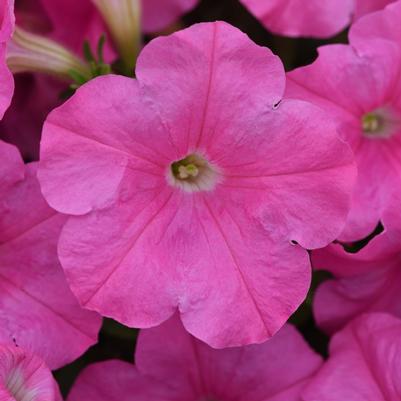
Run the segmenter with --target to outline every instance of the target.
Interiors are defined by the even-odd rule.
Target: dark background
[[[268,47],[281,58],[287,71],[297,67],[311,63],[317,56],[316,47],[326,44],[344,42],[348,39],[345,32],[329,40],[295,39],[282,37],[270,34],[237,0],[203,0],[197,8],[183,18],[182,27],[188,26],[198,22],[222,20],[230,23],[249,35],[252,40],[260,45]],[[91,348],[80,358],[73,363],[55,372],[55,376],[60,385],[63,395],[67,394],[75,378],[84,367],[97,361],[116,358],[133,362],[136,339],[138,334],[137,330],[127,328],[110,319],[105,319],[99,338],[99,342]],[[291,318],[291,322],[296,325],[313,348],[323,355],[327,355],[327,337],[316,328],[312,318],[311,305],[314,290],[319,283],[328,276],[324,273],[315,273],[312,288],[306,301]],[[145,38],[145,42],[151,39]]]

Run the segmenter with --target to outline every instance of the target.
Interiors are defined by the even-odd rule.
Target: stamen
[[[369,113],[362,117],[362,123],[363,129],[365,133],[375,133],[379,131],[383,126],[383,121],[382,117],[374,113]]]
[[[180,179],[186,179],[192,176],[193,177],[197,177],[199,174],[199,170],[197,166],[193,164],[189,164],[185,166],[184,165],[180,165],[178,169]]]
[[[219,179],[218,169],[210,163],[202,156],[196,153],[193,153],[182,159],[171,164],[167,176],[168,182],[172,185],[180,188],[187,192],[204,191],[208,191],[213,189],[217,183]]]
[[[385,107],[379,108],[362,116],[361,123],[363,133],[365,137],[372,139],[379,139],[388,138],[392,136],[401,132],[401,119],[398,112],[389,106]]]

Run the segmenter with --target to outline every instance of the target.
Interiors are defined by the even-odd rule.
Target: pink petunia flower
[[[57,258],[57,242],[65,217],[48,207],[41,194],[36,175],[37,164],[30,164],[25,167],[11,145],[0,143],[1,166],[0,185],[1,193],[0,218],[0,343],[15,343],[41,356],[53,370],[72,361],[84,352],[88,347],[96,342],[101,320],[97,314],[81,309],[68,287],[64,275]]]
[[[358,177],[353,196],[353,203],[344,232],[340,235],[340,240],[346,242],[356,241],[365,237],[373,231],[389,206],[392,190],[401,191],[401,172],[400,168],[401,154],[401,80],[399,79],[401,71],[401,47],[395,42],[381,38],[357,42],[355,47],[352,34],[351,45],[330,45],[319,48],[319,57],[313,64],[288,73],[287,95],[308,100],[319,106],[336,121],[340,135],[350,144],[354,151],[358,167]]]
[[[10,105],[14,89],[14,84],[12,75],[7,66],[6,61],[6,50],[7,44],[11,37],[14,27],[13,0],[2,0],[0,3],[0,119],[2,118],[5,112]]]
[[[291,401],[300,399],[299,394],[311,378],[318,370],[322,363],[320,356],[313,352],[295,328],[289,325],[285,326],[269,341],[263,344],[220,350],[213,349],[193,337],[186,332],[177,318],[173,318],[157,328],[143,330],[139,335],[135,357],[136,365],[116,360],[90,365],[79,377],[69,396],[68,401],[90,400],[95,401],[128,401],[134,398],[139,401],[150,400],[185,400],[189,401],[210,400],[228,401],[235,400],[257,401],[262,400]]]
[[[245,34],[227,24],[220,22],[197,25],[172,35],[154,40],[141,52],[136,71],[137,80],[113,75],[98,78],[81,87],[72,98],[49,115],[43,131],[39,177],[44,195],[53,208],[70,216],[60,238],[59,256],[72,289],[82,305],[130,326],[148,327],[160,324],[179,310],[184,325],[191,333],[215,347],[235,346],[264,341],[278,330],[304,299],[310,283],[310,267],[307,252],[300,247],[317,248],[326,245],[340,233],[349,207],[349,194],[353,186],[355,170],[350,150],[337,136],[330,120],[312,105],[299,101],[282,99],[285,81],[282,63],[269,50],[253,44]],[[291,245],[291,239],[301,245]]]
[[[0,399],[6,401],[61,401],[62,399],[57,385],[50,371],[42,360],[36,356],[29,353],[14,345],[9,346],[2,344],[0,347]]]
[[[384,232],[372,239],[369,244],[356,254],[346,252],[341,244],[330,245],[326,248],[312,252],[312,263],[315,268],[330,271],[335,278],[324,283],[318,288],[314,301],[314,314],[319,326],[329,333],[336,331],[357,315],[367,312],[383,311],[393,314],[401,318],[401,300],[400,296],[401,280],[401,200],[399,196],[394,196],[391,201],[390,207],[383,216]]]
[[[382,401],[398,401],[401,397],[400,363],[401,343],[401,321],[397,318],[387,314],[368,314],[361,316],[352,322],[343,330],[334,336],[330,344],[330,357],[320,370],[317,375],[312,378],[302,395],[302,401],[340,401],[344,400],[361,401],[369,400]]]
[[[301,36],[308,37],[326,38],[332,36],[341,31],[349,25],[351,21],[357,19],[366,14],[383,8],[395,0],[287,0],[240,0],[249,10],[268,29],[275,33],[288,36],[295,37]]]

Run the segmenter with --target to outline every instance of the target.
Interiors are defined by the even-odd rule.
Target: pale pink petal
[[[14,345],[7,346],[5,345],[0,345],[0,401],[58,401],[60,398],[58,387],[50,371],[42,360],[35,356]]]
[[[239,125],[248,129],[251,121],[261,117],[261,113],[269,113],[281,99],[284,91],[285,81],[283,66],[278,57],[274,56],[269,49],[254,45],[246,35],[237,29],[223,22],[211,24],[198,24],[168,37],[159,37],[144,48],[137,62],[136,74],[139,81],[144,87],[144,91],[155,103],[162,120],[180,157],[195,149],[204,150],[231,129],[237,137],[237,142],[244,141]]]
[[[25,180],[12,188],[2,199],[0,211],[0,293],[0,342],[16,343],[38,354],[54,369],[72,361],[85,351],[88,347],[96,342],[101,322],[100,317],[91,312],[82,310],[68,288],[64,275],[57,258],[57,243],[60,231],[65,221],[64,217],[48,207],[41,195],[36,176],[36,166],[32,164],[27,167]]]
[[[59,247],[59,255],[74,292],[85,306],[103,313],[131,326],[147,327],[161,323],[180,308],[186,327],[197,336],[218,347],[254,342],[260,342],[274,334],[303,300],[309,285],[310,275],[307,257],[303,250],[284,242],[281,246],[274,245],[258,222],[250,220],[238,209],[225,207],[213,197],[192,199],[185,194],[166,189],[162,191],[152,190],[153,200],[148,198],[149,192],[130,194],[131,203],[122,203],[121,207],[83,217],[70,218],[63,231]],[[222,322],[217,326],[215,322],[216,318]]]
[[[263,114],[249,131],[243,128],[244,135],[236,144],[234,135],[229,131],[224,131],[212,142],[210,152],[226,172],[226,179],[221,185],[227,192],[229,197],[242,203],[254,215],[260,215],[268,232],[274,226],[275,234],[296,242],[308,249],[319,248],[337,236],[343,229],[350,202],[349,193],[352,191],[356,176],[352,153],[336,135],[335,127],[325,113],[308,103],[291,100],[283,100],[274,112]],[[327,225],[321,225],[322,220],[331,222]]]
[[[401,396],[401,374],[399,356],[401,352],[401,320],[387,314],[366,314],[351,322],[345,329],[334,336],[330,345],[330,357],[317,375],[310,383],[302,396],[303,401],[338,401],[342,400],[363,401],[367,400],[384,401],[398,401]]]
[[[296,37],[300,36],[313,37],[328,37],[333,36],[347,26],[350,22],[354,4],[352,0],[310,0],[306,1],[302,0],[241,0],[244,5],[258,18],[265,27],[275,33],[283,35]]]
[[[174,149],[169,143],[168,135],[165,135],[161,124],[151,108],[138,95],[138,83],[133,79],[119,76],[107,75],[93,80],[79,89],[76,94],[59,108],[50,114],[44,125],[41,149],[41,162],[38,176],[42,183],[42,190],[50,205],[63,213],[84,214],[92,210],[106,207],[115,201],[118,196],[119,186],[124,176],[136,175],[135,181],[143,174],[142,181],[134,184],[146,191],[154,190],[165,184],[164,172],[166,168],[163,164],[176,154]],[[85,113],[71,120],[71,114],[78,109],[85,109]],[[57,190],[62,184],[66,192]],[[148,200],[153,195],[148,192]],[[157,137],[157,141],[151,138]]]

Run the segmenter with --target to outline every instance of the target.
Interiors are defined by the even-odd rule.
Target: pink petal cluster
[[[156,328],[142,330],[139,336],[135,356],[136,366],[126,362],[114,360],[91,365],[80,375],[67,400],[78,401],[84,400],[101,401],[158,400],[212,400],[227,401],[237,399],[250,401],[263,400],[287,401],[300,399],[300,394],[305,385],[321,366],[321,358],[311,350],[299,333],[290,325],[285,326],[269,341],[263,344],[220,350],[213,349],[188,334],[176,316]]]
[[[49,207],[42,197],[36,175],[37,163],[24,166],[16,149],[10,145],[0,142],[0,151],[2,163],[0,179],[1,200],[0,207],[0,343],[15,343],[41,356],[51,368],[55,369],[72,361],[85,351],[88,347],[96,342],[101,320],[97,314],[81,309],[68,287],[57,257],[57,243],[60,232],[66,218]]]
[[[62,232],[59,244],[59,256],[72,289],[82,305],[133,327],[150,327],[161,323],[179,310],[184,325],[191,333],[215,347],[233,346],[265,341],[279,329],[304,299],[310,283],[310,268],[307,252],[300,247],[315,248],[325,246],[341,232],[348,209],[355,171],[350,149],[338,137],[329,119],[311,104],[283,98],[285,76],[281,63],[269,50],[255,45],[241,32],[224,22],[198,25],[152,42],[143,50],[137,63],[136,80],[112,75],[95,79],[79,89],[71,99],[50,114],[44,126],[39,177],[45,198],[54,209],[70,216]]]
[[[58,387],[50,371],[42,360],[38,357],[14,345],[6,345],[0,344],[0,399],[3,401],[62,401],[61,396],[59,392]]]
[[[367,400],[384,401],[395,401],[401,398],[400,356],[401,350],[401,320],[387,314],[370,314],[360,316],[332,338],[330,345],[330,357],[304,391],[302,395],[302,401],[333,401],[342,400],[363,401]]]
[[[355,28],[350,38],[351,45],[330,45],[319,48],[319,58],[312,64],[288,73],[287,95],[304,99],[318,105],[336,121],[340,135],[353,149],[358,167],[358,178],[354,191],[352,207],[347,220],[347,224],[339,239],[347,242],[362,239],[373,231],[386,211],[392,206],[390,201],[392,192],[401,193],[401,172],[400,168],[401,148],[399,137],[401,133],[401,82],[399,78],[401,71],[401,39],[393,41],[386,37],[386,32],[373,38],[363,40],[358,33],[359,29]],[[366,17],[370,21],[386,17],[394,13],[401,17],[401,2],[398,2],[387,11]],[[355,27],[367,25],[363,18]],[[372,24],[376,31],[380,31],[378,24]]]
[[[396,0],[287,0],[240,0],[268,30],[278,34],[294,37],[298,36],[324,38],[332,36],[338,33],[347,27],[353,19],[355,20],[366,14],[382,9],[387,5]]]
[[[58,369],[76,360],[97,342],[103,316],[141,331],[135,342],[135,364],[114,359],[90,365],[79,375],[67,401],[264,401],[400,401],[401,392],[401,0],[241,0],[270,31],[291,36],[330,37],[350,25],[349,43],[320,46],[315,62],[286,73],[280,59],[267,48],[256,45],[243,32],[225,22],[200,23],[166,37],[175,20],[201,3],[197,0],[0,0],[0,401],[61,401],[60,391],[49,369]],[[69,369],[85,365],[88,359],[103,360],[103,352],[115,358],[114,345],[122,331],[116,322],[104,321],[99,344]],[[220,3],[203,15],[204,1],[197,11],[181,21],[226,12]],[[329,356],[324,361],[307,343],[323,353],[329,343]],[[305,55],[289,52],[295,64]],[[292,316],[301,332],[287,323]],[[158,37],[146,45],[147,33]]]
[[[341,244],[334,244],[324,249],[313,251],[312,256],[312,263],[315,268],[330,271],[335,278],[324,283],[318,288],[314,302],[314,313],[319,326],[329,333],[336,331],[345,325],[348,321],[362,313],[380,311],[393,314],[401,318],[401,299],[399,295],[399,289],[401,285],[401,206],[400,197],[393,197],[389,209],[383,216],[382,221],[386,230],[371,240],[367,246],[357,253],[346,252]]]

